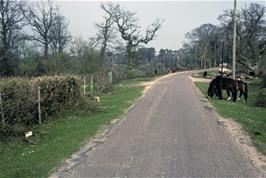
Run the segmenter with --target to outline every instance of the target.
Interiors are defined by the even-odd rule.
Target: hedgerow
[[[41,116],[41,120],[44,121],[48,119],[52,115],[60,112],[66,108],[77,105],[81,100],[81,83],[79,78],[74,76],[43,76],[45,77],[27,78],[18,78],[20,77],[2,79],[0,86],[1,98],[2,102],[0,110],[1,121],[0,134],[4,135],[8,135],[12,134],[12,131],[18,130],[22,133],[24,129],[14,129],[17,128],[25,128],[39,122],[38,113],[38,87],[40,87],[40,96]]]

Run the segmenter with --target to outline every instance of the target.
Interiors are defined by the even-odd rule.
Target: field
[[[144,79],[136,79],[124,81],[122,83],[114,85],[114,87],[111,93],[102,94],[100,97],[101,101],[98,107],[89,110],[86,102],[78,108],[66,112],[61,116],[56,119],[43,123],[41,126],[37,125],[33,128],[33,144],[28,144],[21,138],[10,138],[0,143],[0,161],[1,159],[0,167],[0,178],[25,177],[29,178],[34,177],[47,177],[53,168],[59,165],[61,161],[70,156],[73,152],[77,151],[84,141],[94,136],[103,125],[107,125],[114,119],[118,117],[131,105],[135,102],[136,98],[140,97],[144,87],[135,85],[140,81],[145,81],[153,79],[151,78]]]
[[[231,118],[241,124],[246,132],[250,137],[254,145],[256,146],[257,150],[266,155],[266,109],[262,107],[254,107],[253,105],[254,99],[260,87],[259,82],[249,82],[249,96],[247,104],[242,100],[235,102],[235,103],[230,101],[224,100],[220,100],[216,98],[209,99],[209,100],[219,114],[220,115],[225,118]],[[200,90],[205,97],[207,94],[208,84],[204,83],[196,82],[195,84]],[[225,92],[223,92],[223,93],[225,97]]]

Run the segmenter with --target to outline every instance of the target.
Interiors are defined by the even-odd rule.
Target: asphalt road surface
[[[124,119],[114,126],[107,135],[106,141],[98,146],[93,150],[89,152],[84,162],[66,173],[63,177],[168,177],[259,177],[258,173],[250,164],[250,162],[245,155],[241,153],[224,127],[217,123],[217,118],[193,86],[189,76],[191,72],[186,72],[170,76],[159,81],[126,115]]]

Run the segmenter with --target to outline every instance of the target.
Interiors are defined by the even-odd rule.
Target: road
[[[191,72],[186,72],[170,76],[159,81],[147,93],[126,115],[120,122],[113,127],[107,135],[107,140],[89,152],[84,162],[66,173],[61,177],[167,177],[258,177],[258,173],[250,164],[250,162],[234,143],[232,139],[224,127],[217,123],[217,117],[193,86],[189,76]]]

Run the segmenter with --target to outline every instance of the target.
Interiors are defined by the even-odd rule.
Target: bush
[[[127,71],[126,72],[126,78],[129,79],[141,77],[145,77],[145,72],[141,71],[137,69],[132,69]]]
[[[0,85],[0,90],[2,97],[3,114],[4,116],[5,126],[2,125],[0,132],[10,132],[10,128],[17,127],[18,129],[22,125],[29,126],[38,122],[38,86],[40,86],[41,98],[41,108],[42,120],[47,120],[49,116],[58,113],[64,109],[64,108],[78,104],[81,99],[80,88],[80,82],[78,78],[73,76],[45,76],[47,77],[27,78],[11,78],[3,79]]]
[[[155,71],[152,65],[153,64],[148,63],[138,66],[138,70],[139,70],[144,73],[145,76],[150,76],[150,77],[155,75]]]
[[[266,88],[262,88],[264,89],[261,89],[256,97],[256,99],[254,105],[254,106],[259,107],[266,107]]]

